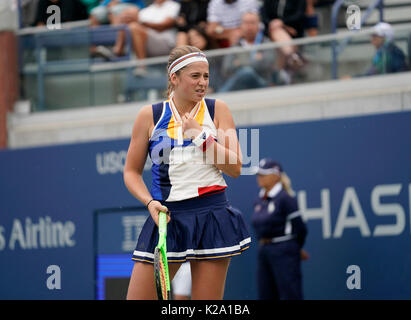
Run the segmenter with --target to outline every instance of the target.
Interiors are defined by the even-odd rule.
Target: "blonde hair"
[[[169,68],[174,61],[183,56],[190,53],[197,52],[201,52],[201,50],[196,47],[187,45],[183,45],[175,48],[171,50],[168,61],[167,68],[168,72]],[[168,75],[168,82],[166,96],[168,99],[170,95],[174,88],[171,82],[170,75]],[[185,68],[183,68],[176,72],[177,76],[178,75],[180,71]]]
[[[280,175],[280,182],[281,182],[284,189],[290,196],[294,197],[295,195],[295,193],[291,186],[291,181],[287,174],[284,172],[283,171]]]

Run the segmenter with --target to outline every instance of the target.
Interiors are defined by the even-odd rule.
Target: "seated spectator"
[[[153,4],[141,10],[138,17],[138,22],[133,22],[128,25],[132,35],[132,42],[134,51],[138,59],[144,59],[148,57],[160,56],[169,54],[170,50],[174,48],[176,43],[176,35],[175,22],[179,12],[180,4],[171,0],[154,0]],[[136,69],[136,74],[144,74],[144,68]]]
[[[187,45],[194,46],[198,48],[203,51],[213,49],[213,47],[208,36],[207,36],[206,32],[204,28],[200,26],[191,26],[187,31]]]
[[[181,5],[179,15],[176,21],[176,26],[178,31],[177,35],[176,46],[186,45],[189,44],[188,37],[188,30],[196,26],[203,28],[205,28],[207,23],[207,12],[209,0],[185,0],[180,2]]]
[[[212,40],[217,42],[219,47],[227,47],[236,44],[241,36],[240,24],[243,13],[248,12],[258,12],[258,2],[255,0],[211,0],[208,7],[207,20],[207,34]]]
[[[143,8],[144,4],[142,0],[105,0],[100,3],[100,5],[92,9],[90,13],[90,22],[91,26],[98,26],[102,24],[108,24],[114,25],[127,24],[138,21],[138,15],[139,9]],[[99,55],[108,60],[113,59],[124,54],[124,48],[126,36],[124,31],[120,31],[115,44],[112,50],[101,46],[91,48],[92,56]]]
[[[394,32],[390,24],[381,22],[373,27],[373,32],[371,36],[371,44],[376,48],[376,52],[372,60],[371,66],[363,73],[355,75],[353,77],[359,77],[392,73],[407,71],[408,68],[405,56],[402,50],[395,45],[394,40]],[[352,78],[353,76],[346,75],[340,78],[344,80]]]
[[[376,48],[376,52],[372,61],[370,68],[366,71],[364,75],[374,75],[401,72],[407,70],[405,55],[401,49],[394,44],[394,32],[390,24],[381,22],[374,26],[374,28],[371,40],[372,45]]]
[[[20,0],[20,13],[21,27],[26,28],[24,27],[28,27],[35,26],[35,24],[37,16],[37,12],[38,4],[39,0]]]
[[[93,8],[90,12],[90,20],[92,26],[96,26],[104,24],[113,24],[119,20],[117,20],[120,14],[126,12],[126,15],[134,15],[137,21],[138,9],[144,7],[144,2],[141,0],[103,0],[97,7]]]
[[[290,41],[294,38],[303,37],[304,35],[305,20],[306,0],[264,0],[261,12],[262,18],[271,39],[276,42],[285,42]],[[280,48],[278,53],[277,66],[279,70],[290,69],[297,69],[303,66],[304,63],[302,57],[299,55],[296,47],[288,45]]]
[[[220,89],[219,92],[259,88],[266,87],[271,84],[271,80],[274,69],[274,50],[264,50],[258,51],[255,50],[242,53],[225,56],[223,64],[223,74],[231,75]],[[237,44],[239,46],[246,47],[263,43],[272,42],[264,34],[259,15],[253,12],[246,13],[242,16],[241,31],[242,36]]]
[[[306,0],[305,22],[305,30],[308,36],[312,37],[313,36],[317,36],[318,34],[318,15],[315,11],[314,5],[316,4],[317,0]]]
[[[88,15],[90,15],[92,10],[100,4],[100,0],[80,0],[86,8]]]
[[[47,24],[48,20],[52,13],[47,13],[47,7],[54,5],[59,7],[61,15],[60,20],[61,23],[80,20],[84,20],[88,18],[87,8],[78,0],[39,0],[37,10],[35,22],[34,24],[37,26],[43,26]]]

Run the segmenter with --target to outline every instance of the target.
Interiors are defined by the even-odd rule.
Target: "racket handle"
[[[159,233],[160,235],[164,234],[165,237],[167,234],[167,214],[164,212],[160,211],[159,214]]]

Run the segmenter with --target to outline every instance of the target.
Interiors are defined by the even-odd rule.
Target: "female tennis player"
[[[240,212],[229,204],[225,191],[227,186],[222,173],[232,177],[239,177],[241,170],[241,153],[232,117],[228,107],[222,100],[205,99],[209,81],[209,64],[205,54],[195,47],[183,46],[171,50],[168,65],[168,100],[156,104],[143,107],[138,114],[134,125],[124,171],[124,181],[130,193],[147,206],[150,214],[141,232],[132,258],[135,262],[128,289],[127,299],[157,299],[156,293],[153,266],[153,254],[158,238],[158,211],[169,211],[167,234],[167,254],[171,282],[181,263],[190,261],[192,277],[192,299],[222,299],[228,267],[232,256],[240,254],[249,247],[251,240],[245,223]],[[152,161],[152,185],[150,193],[141,177],[148,153]]]

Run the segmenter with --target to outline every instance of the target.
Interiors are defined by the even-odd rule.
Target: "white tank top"
[[[214,164],[205,163],[203,151],[200,148],[193,144],[189,138],[183,137],[180,118],[178,113],[170,102],[170,99],[158,104],[153,105],[153,114],[155,125],[149,143],[149,154],[152,161],[152,180],[151,194],[154,199],[166,201],[178,201],[192,198],[211,193],[218,192],[224,190],[227,186],[220,170],[217,169]],[[192,114],[201,127],[207,129],[213,136],[217,137],[217,131],[213,121],[215,100],[211,99],[202,99],[200,103],[193,109]]]

